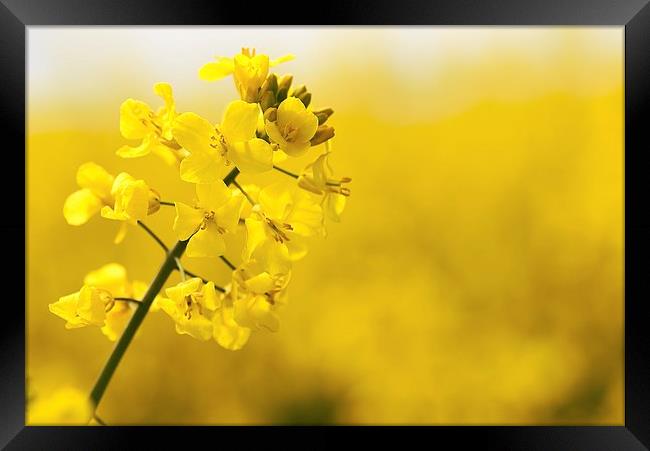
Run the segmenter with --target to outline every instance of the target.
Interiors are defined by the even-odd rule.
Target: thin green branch
[[[291,172],[287,170],[274,165],[273,168],[274,169],[291,177],[295,179],[299,179],[299,175]]]
[[[155,277],[119,339],[100,374],[90,394],[90,399],[96,409],[100,402],[110,381],[116,370],[122,358],[149,310],[154,300],[163,287],[172,272],[176,267],[176,259],[181,257],[185,250],[187,245],[187,241],[178,241],[172,249],[166,253],[166,257]],[[223,180],[226,185],[230,185],[235,179],[240,171],[235,167]],[[146,231],[149,228],[143,227]],[[158,244],[165,244],[161,242]]]
[[[224,256],[223,255],[219,257],[231,270],[235,270],[236,268],[236,266],[232,263]]]
[[[137,224],[145,230],[163,249],[166,253],[169,252],[169,249],[165,244],[149,227],[145,225],[142,221],[138,220]]]
[[[256,204],[255,203],[248,193],[240,186],[236,180],[234,180],[233,183],[240,191],[246,198],[250,204],[254,206]]]
[[[160,200],[159,203],[160,205],[165,206],[170,206],[175,207],[175,203],[174,202],[164,201]]]

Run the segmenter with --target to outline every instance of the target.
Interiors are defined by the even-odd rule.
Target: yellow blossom
[[[180,334],[186,334],[200,340],[206,341],[213,337],[212,317],[215,310],[221,306],[221,299],[217,296],[214,282],[203,283],[200,278],[191,278],[165,290],[168,298],[162,298],[159,302],[162,310],[170,316],[176,323],[176,331]]]
[[[220,126],[214,127],[207,120],[194,113],[184,113],[178,116],[172,131],[175,138],[190,154],[180,163],[181,180],[194,183],[212,183],[222,178],[227,165],[233,162],[242,172],[257,173],[271,170],[273,163],[273,152],[271,146],[265,141],[256,137],[256,127],[261,112],[258,105],[235,100],[226,107]]]
[[[332,178],[333,170],[329,164],[328,159],[330,150],[319,156],[314,162],[307,166],[298,179],[298,185],[303,188],[309,191],[322,196],[321,204],[325,215],[332,221],[339,222],[346,203],[346,199],[350,194],[350,189],[342,185],[351,182],[350,177],[344,177],[340,179],[336,179]]]
[[[294,261],[303,257],[307,252],[305,238],[319,234],[322,228],[322,208],[314,200],[310,194],[300,189],[296,185],[284,182],[279,182],[263,188],[259,193],[257,203],[251,215],[245,221],[247,232],[246,244],[243,257],[245,261],[250,259],[256,249],[267,241],[272,241],[276,243],[274,247],[263,247],[271,252],[287,254]]]
[[[114,202],[112,207],[108,205],[104,206],[101,211],[101,216],[105,218],[124,221],[136,221],[156,212],[160,207],[160,195],[152,189],[142,180],[137,180],[129,174],[123,172],[116,177],[112,186],[111,192]]]
[[[129,302],[116,301],[115,298],[128,298],[140,300],[148,287],[144,282],[138,281],[128,282],[126,270],[123,266],[116,263],[110,263],[88,273],[84,279],[84,283],[80,291],[60,298],[57,302],[49,305],[49,311],[67,321],[65,327],[71,329],[93,325],[101,327],[102,332],[110,341],[115,341],[124,329],[135,310],[135,305]],[[152,312],[158,309],[155,301],[151,308]]]
[[[212,319],[213,325],[213,337],[219,345],[226,349],[235,351],[241,349],[247,342],[250,336],[251,329],[240,325],[234,320],[234,308],[230,299],[231,293],[232,292],[228,291],[224,297],[223,306],[214,315]]]
[[[232,291],[232,296],[234,308],[234,319],[239,325],[249,328],[263,328],[274,332],[278,330],[279,320],[277,313],[279,306],[286,304],[286,288],[290,278],[290,268],[288,264],[288,258],[282,261],[276,249],[263,249],[276,245],[271,241],[267,241],[257,248],[253,258],[243,264],[233,272]],[[276,259],[267,259],[269,255],[276,256]]]
[[[142,300],[147,290],[148,286],[145,282],[137,280],[129,281],[126,269],[122,265],[115,263],[110,263],[88,273],[84,279],[84,285],[98,287],[107,290],[115,297],[129,298],[137,300]],[[105,323],[101,330],[102,332],[109,340],[114,341],[120,336],[137,307],[136,303],[119,301],[114,303],[113,307],[106,313]],[[154,312],[159,310],[158,303],[159,297],[156,297],[150,307],[150,311]]]
[[[303,102],[294,97],[289,97],[280,104],[277,110],[277,116],[275,121],[266,120],[266,131],[271,140],[279,145],[280,148],[289,155],[295,157],[302,155],[311,147],[311,140],[318,128],[318,118],[304,106]]]
[[[176,117],[175,102],[173,97],[172,88],[168,83],[155,83],[154,92],[164,100],[164,105],[156,113],[144,102],[128,98],[120,107],[120,130],[123,137],[127,139],[140,140],[140,144],[134,147],[126,145],[117,150],[117,155],[124,158],[138,158],[153,152],[170,165],[176,164],[187,155],[174,140],[171,132],[173,123]]]
[[[29,402],[26,410],[27,418],[27,423],[31,425],[87,425],[90,421],[93,415],[94,408],[87,394],[75,388],[69,387],[63,387],[48,395],[44,396],[39,395]]]
[[[49,311],[67,321],[65,327],[68,329],[83,327],[90,325],[103,326],[106,315],[106,309],[113,301],[113,297],[111,293],[106,290],[91,286],[84,286],[78,292],[62,297],[56,302],[49,305]]]
[[[108,173],[105,169],[93,162],[81,164],[76,175],[77,183],[81,189],[70,194],[64,201],[63,214],[68,224],[77,226],[85,223],[100,210],[103,217],[122,221],[134,222],[156,212],[160,206],[159,194],[148,186],[144,181],[136,179],[126,173],[121,173],[116,177]],[[115,243],[121,242],[126,232],[126,222],[120,229],[115,239]]]
[[[113,198],[111,191],[114,180],[113,176],[100,166],[92,162],[88,162],[81,165],[77,170],[76,179],[78,185],[81,189],[69,195],[64,202],[63,213],[68,224],[77,226],[84,224],[105,205],[109,205],[113,203]]]
[[[267,77],[269,68],[279,64],[293,59],[294,55],[287,55],[271,61],[267,55],[263,54],[256,54],[255,49],[242,48],[241,53],[236,55],[232,58],[219,56],[215,57],[216,61],[207,63],[199,69],[199,78],[208,81],[215,81],[223,78],[233,73],[235,86],[241,97],[241,99],[247,102],[257,102],[259,99],[259,94],[260,88]]]
[[[222,236],[226,232],[235,230],[238,224],[243,198],[227,188],[221,180],[210,184],[196,184],[197,205],[193,207],[180,202],[176,202],[176,216],[173,227],[178,239],[183,241],[189,239],[186,251],[188,257],[216,257],[222,255],[225,251],[225,242]]]

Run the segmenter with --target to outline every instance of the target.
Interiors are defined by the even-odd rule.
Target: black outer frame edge
[[[647,164],[643,164],[650,147],[647,122],[650,115],[650,4],[646,4],[625,26],[625,219],[625,372],[625,426],[645,445],[650,447],[650,340],[648,336],[648,310],[646,305],[650,279],[645,265],[650,248],[650,221],[643,217],[648,205],[647,199],[648,187]]]
[[[529,25],[623,25],[628,22],[647,0],[459,0],[432,1],[420,0],[402,0],[398,2],[391,0],[350,0],[343,2],[313,3],[314,10],[307,9],[305,3],[292,0],[285,0],[278,4],[267,3],[258,14],[251,14],[251,5],[245,2],[231,2],[211,0],[187,0],[175,3],[179,7],[172,7],[158,0],[2,0],[26,25],[114,25],[175,25],[190,24],[219,25],[242,24],[256,25],[301,23],[315,25],[333,23],[352,25],[382,25],[399,24],[422,25],[499,25],[506,24]]]
[[[527,1],[525,7],[511,0],[498,0],[490,3],[458,0],[452,4],[426,4],[424,9],[413,10],[412,5],[402,3],[398,12],[384,4],[371,8],[357,0],[343,6],[331,5],[318,16],[323,22],[383,24],[389,21],[448,25],[473,24],[493,25],[507,23],[542,25],[626,25],[625,74],[626,105],[625,230],[635,248],[625,246],[626,294],[635,292],[637,300],[646,287],[641,257],[648,248],[648,239],[644,237],[650,227],[627,203],[639,205],[642,191],[641,152],[631,153],[627,149],[648,149],[648,140],[644,134],[643,118],[648,111],[650,62],[649,40],[650,10],[646,0],[631,0],[622,7],[619,0],[578,0],[566,2]],[[4,108],[0,110],[3,127],[3,140],[17,149],[25,144],[25,98],[17,87],[25,84],[25,25],[102,24],[162,24],[205,23],[205,16],[212,23],[234,23],[243,16],[213,2],[193,1],[187,13],[161,8],[159,3],[148,0],[133,2],[115,0],[111,3],[94,0],[39,1],[1,0],[10,7],[0,5],[0,81],[0,99]],[[425,428],[438,439],[448,438],[460,445],[498,443],[501,449],[565,449],[580,450],[645,449],[640,441],[650,444],[650,386],[650,344],[644,335],[642,302],[630,302],[630,296],[626,296],[625,426],[577,427],[446,427]],[[10,448],[15,449],[38,448],[55,443],[66,449],[111,449],[124,444],[129,429],[137,429],[154,438],[172,439],[171,434],[176,428],[163,429],[154,427],[100,428],[24,427],[25,365],[25,324],[19,321],[3,322],[0,345],[0,447],[18,433]],[[0,227],[5,233],[25,232],[24,222],[12,218],[13,222],[4,222]],[[5,176],[0,182],[6,193],[12,193],[18,182]],[[11,211],[20,211],[19,199],[9,199]],[[18,299],[26,294],[16,288],[7,297]],[[213,434],[210,428],[197,427],[197,433]],[[22,152],[16,152],[17,159],[25,163]],[[277,22],[288,20],[283,14]],[[14,170],[10,177],[20,177]],[[18,247],[17,240],[9,245]],[[409,432],[423,428],[409,428]],[[19,315],[26,313],[20,307]],[[269,429],[258,428],[263,433]]]
[[[4,6],[0,5],[0,126],[2,130],[3,170],[0,179],[0,189],[3,207],[0,216],[0,235],[3,239],[3,269],[2,283],[3,291],[0,303],[3,307],[2,320],[0,327],[0,435],[0,447],[24,427],[25,383],[25,316],[26,285],[24,260],[26,253],[25,198],[20,195],[19,186],[25,187],[25,174],[19,168],[26,164],[25,139],[25,93],[24,89],[25,77],[25,25]]]

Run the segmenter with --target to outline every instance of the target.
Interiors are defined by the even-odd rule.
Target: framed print
[[[6,313],[0,352],[0,443],[10,449],[115,449],[136,433],[167,446],[187,444],[188,426],[194,440],[215,440],[215,433],[241,439],[241,426],[290,426],[251,429],[262,435],[338,432],[316,426],[372,426],[371,435],[395,432],[431,434],[431,440],[452,440],[459,448],[607,450],[642,450],[650,446],[650,352],[645,313],[647,225],[643,216],[645,120],[648,98],[650,8],[645,0],[573,2],[423,2],[327,5],[316,16],[299,5],[281,4],[258,11],[251,6],[198,1],[168,7],[155,2],[3,1],[0,13],[5,172],[3,177]],[[25,256],[23,285],[15,258],[11,253]]]

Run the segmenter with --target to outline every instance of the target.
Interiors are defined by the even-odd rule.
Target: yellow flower
[[[129,174],[123,172],[116,177],[112,186],[111,192],[114,202],[112,207],[108,205],[104,206],[101,211],[101,216],[108,219],[134,222],[156,212],[160,207],[160,196],[142,180],[137,180]]]
[[[218,344],[224,348],[233,351],[241,349],[247,342],[250,336],[251,329],[243,327],[236,322],[234,318],[234,308],[230,299],[230,291],[228,294],[223,298],[224,305],[214,315],[212,320],[213,324],[213,337]]]
[[[176,114],[172,88],[168,83],[155,83],[154,92],[164,100],[165,105],[155,112],[144,102],[132,99],[128,99],[121,104],[120,111],[120,130],[123,137],[127,139],[140,140],[140,144],[134,147],[126,145],[117,150],[117,155],[124,158],[135,158],[144,156],[150,153],[154,153],[163,159],[167,164],[174,165],[187,155],[174,140],[171,131]]]
[[[273,152],[271,146],[265,141],[256,137],[257,122],[261,113],[257,104],[251,104],[241,101],[233,101],[227,107],[223,116],[222,122],[218,127],[214,127],[205,119],[194,113],[184,113],[177,117],[173,130],[174,137],[190,154],[180,164],[180,174],[182,180],[193,183],[210,183],[221,179],[231,161],[243,172],[256,173],[267,171],[271,169],[273,164]]]
[[[69,195],[64,202],[63,213],[68,224],[77,226],[84,224],[94,215],[99,212],[103,205],[109,205],[113,203],[113,198],[111,191],[114,180],[113,176],[100,166],[92,162],[88,162],[80,166],[77,170],[76,179],[78,185],[81,189]]]
[[[84,279],[84,283],[80,291],[60,298],[57,302],[49,305],[49,310],[54,314],[66,320],[66,328],[71,329],[93,325],[101,327],[102,332],[110,341],[115,341],[125,328],[135,309],[135,305],[131,303],[122,301],[114,301],[117,297],[141,300],[148,286],[143,282],[139,281],[128,282],[126,270],[123,266],[116,263],[110,263],[88,273]],[[155,301],[150,310],[154,311],[158,308]]]
[[[176,322],[176,331],[180,334],[186,334],[200,340],[206,341],[213,337],[212,318],[214,311],[221,307],[221,299],[217,296],[214,283],[210,282],[204,285],[200,278],[191,278],[165,290],[168,298],[162,298],[159,302],[161,308]]]
[[[65,327],[68,329],[83,327],[90,325],[103,326],[106,318],[106,308],[114,302],[112,294],[106,290],[91,286],[84,286],[78,292],[62,297],[56,302],[49,305],[49,311],[67,321]]]
[[[308,253],[304,239],[320,233],[322,226],[322,208],[313,199],[310,195],[293,184],[282,182],[264,187],[259,193],[257,203],[251,215],[245,221],[247,232],[247,239],[243,257],[244,261],[249,260],[257,248],[268,241],[275,242],[275,246],[263,247],[273,254],[281,253],[289,256],[291,260],[298,260]]]
[[[265,251],[264,246],[274,246],[274,242],[268,241],[261,246],[255,252],[262,258],[254,258],[243,264],[233,273],[232,290],[232,296],[234,308],[234,319],[239,325],[249,328],[264,328],[273,332],[277,331],[279,327],[279,320],[277,312],[278,307],[286,304],[286,288],[290,278],[290,271],[287,258],[282,265],[281,259],[269,260],[264,257],[273,254],[273,250]]]
[[[318,129],[318,119],[314,114],[307,110],[302,101],[294,97],[289,97],[280,104],[277,110],[277,116],[275,121],[266,120],[266,131],[271,140],[279,145],[280,148],[289,155],[295,157],[302,155],[311,147],[310,141]]]
[[[211,81],[216,81],[234,73],[234,78],[235,86],[243,100],[247,102],[257,102],[259,99],[259,92],[260,88],[267,77],[269,68],[279,64],[293,59],[294,55],[286,55],[275,60],[269,60],[268,55],[255,53],[255,48],[251,51],[247,48],[242,48],[242,52],[231,58],[218,56],[214,62],[210,62],[201,67],[199,71],[199,76],[202,80]]]
[[[159,194],[141,180],[137,180],[128,174],[122,173],[115,177],[107,172],[104,168],[92,162],[80,165],[76,175],[77,183],[81,189],[68,196],[64,203],[63,214],[68,224],[77,226],[84,224],[100,210],[103,217],[123,221],[134,222],[156,212],[160,206]],[[126,222],[120,229],[115,239],[115,243],[122,242],[126,232]]]
[[[64,387],[46,396],[38,396],[27,405],[27,423],[31,425],[87,425],[90,421],[93,415],[94,408],[87,394],[75,388],[69,387]]]
[[[131,298],[137,300],[141,300],[144,296],[147,290],[148,286],[145,282],[136,280],[129,282],[126,269],[122,265],[115,263],[109,263],[87,274],[84,280],[84,285],[97,287],[108,291],[115,297]],[[130,302],[117,301],[106,314],[105,323],[101,330],[102,332],[109,340],[114,341],[119,337],[125,328],[138,305]],[[158,303],[159,298],[157,297],[150,307],[150,311],[154,312],[159,310]]]
[[[225,242],[222,236],[226,232],[235,230],[238,224],[243,198],[227,188],[221,180],[210,184],[196,184],[197,206],[193,207],[180,202],[176,202],[176,216],[173,228],[179,240],[183,241],[189,239],[186,251],[188,257],[216,257],[222,255],[225,251]]]
[[[303,188],[316,194],[323,196],[321,203],[325,215],[332,221],[339,222],[346,203],[346,199],[350,194],[350,189],[342,185],[351,181],[350,177],[344,177],[340,179],[332,179],[333,171],[328,162],[329,151],[319,156],[314,162],[307,166],[298,179],[298,185]]]

